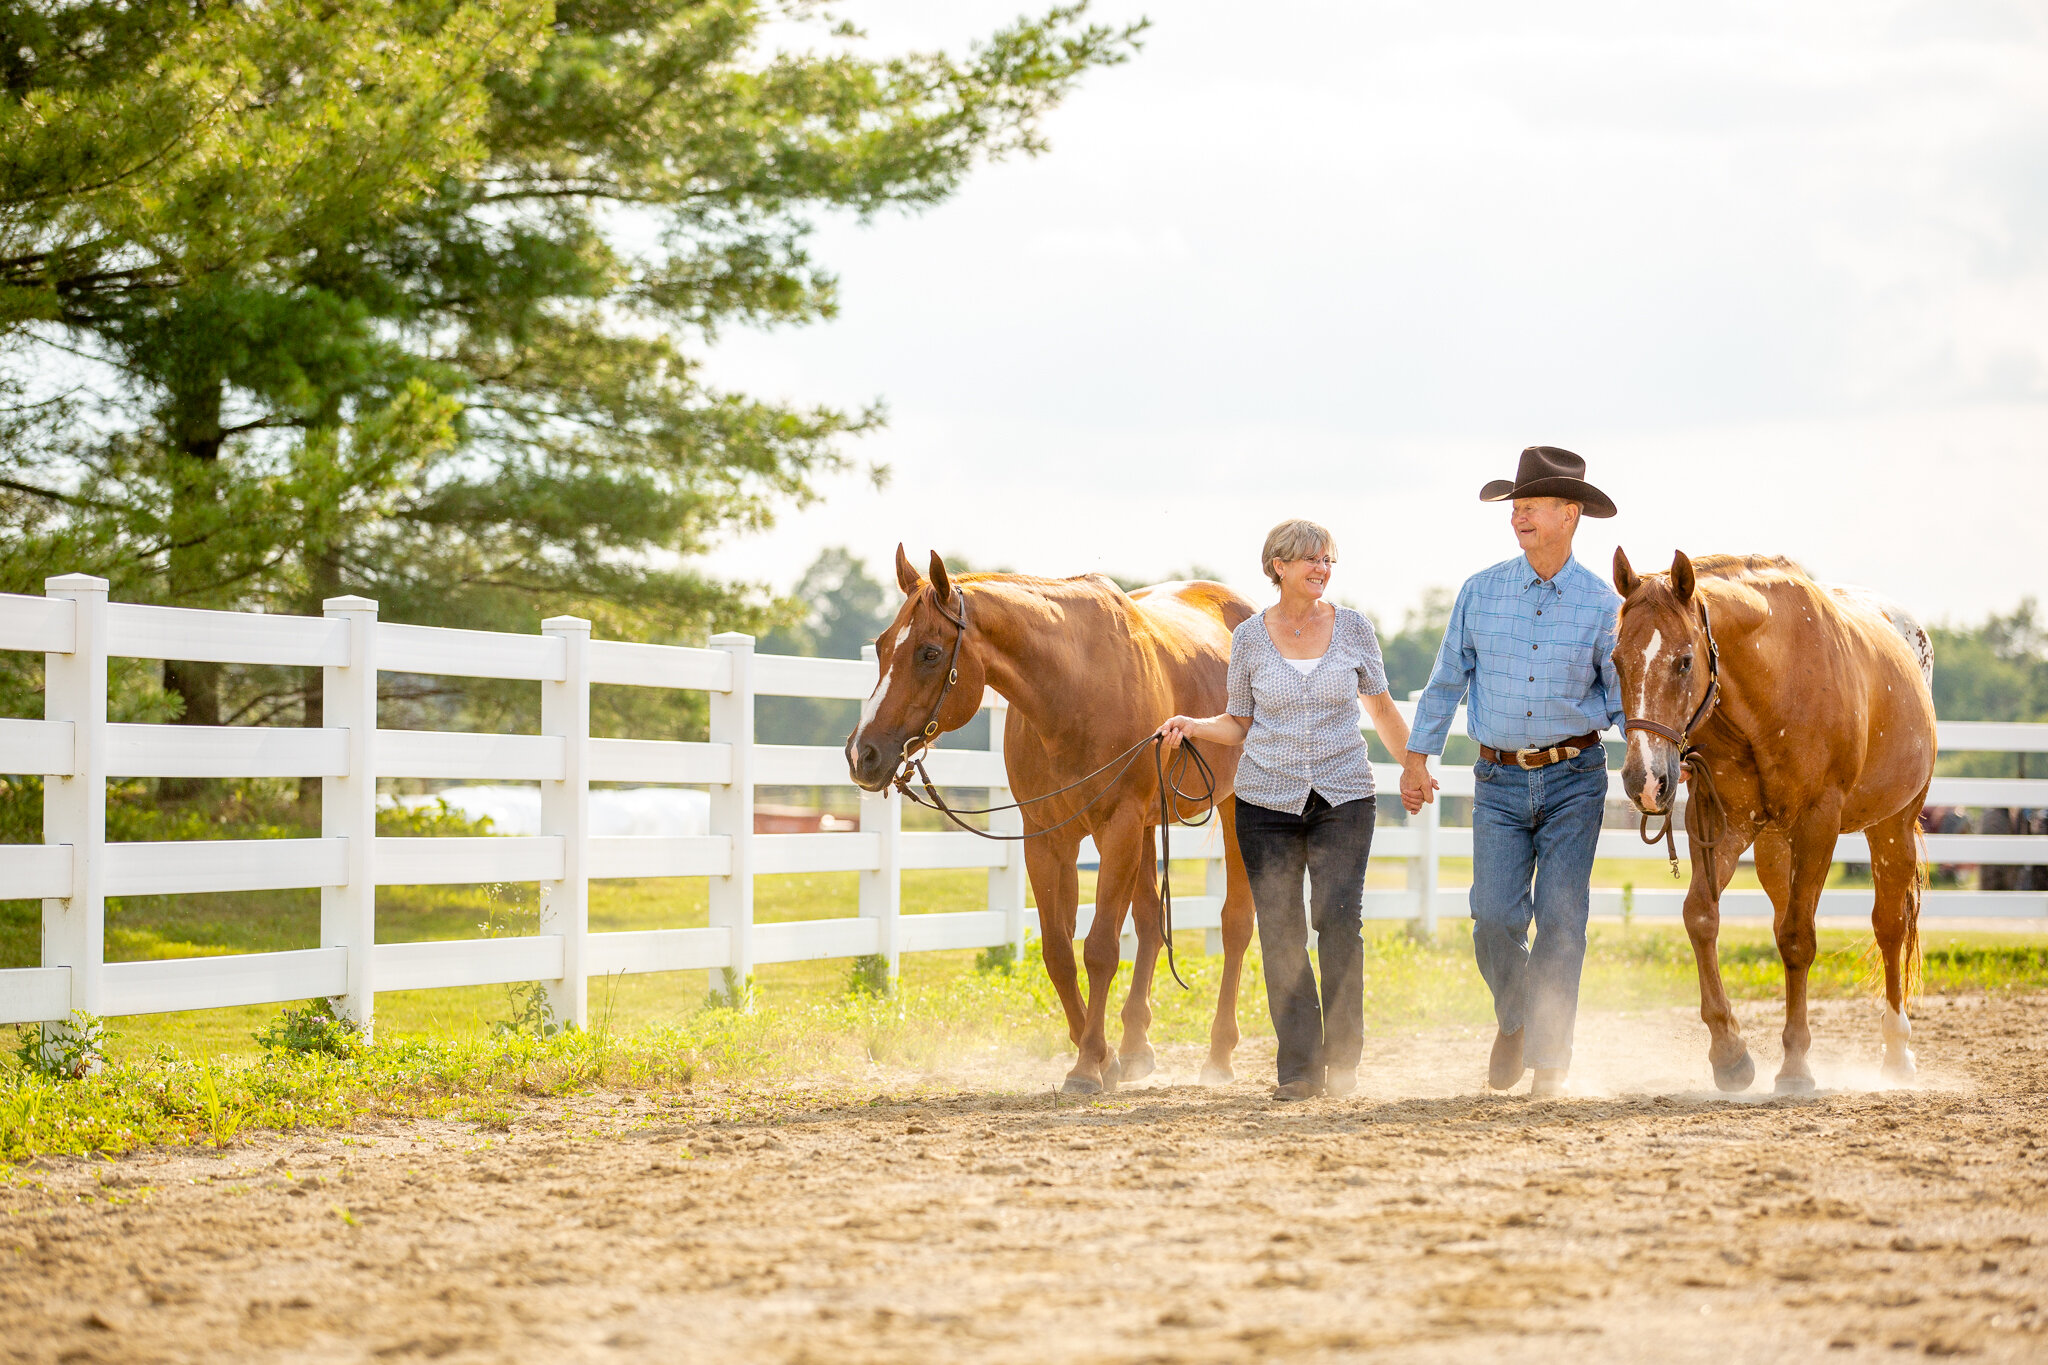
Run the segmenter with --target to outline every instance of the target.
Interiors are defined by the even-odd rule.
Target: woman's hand
[[[1175,751],[1184,740],[1196,739],[1232,746],[1243,744],[1249,729],[1250,719],[1223,714],[1205,719],[1176,714],[1158,728],[1157,734],[1163,741],[1167,752]]]
[[[1433,801],[1440,784],[1427,770],[1427,756],[1408,751],[1403,755],[1403,771],[1400,785],[1403,805],[1409,815],[1417,814],[1423,805]]]

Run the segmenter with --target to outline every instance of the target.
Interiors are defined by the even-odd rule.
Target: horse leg
[[[1739,1031],[1720,973],[1718,959],[1719,897],[1734,873],[1747,838],[1731,828],[1711,855],[1696,839],[1690,843],[1691,879],[1684,904],[1683,918],[1694,952],[1701,993],[1701,1016],[1711,1032],[1709,1055],[1718,1089],[1725,1091],[1745,1091],[1754,1079],[1755,1067]]]
[[[1793,862],[1791,845],[1783,829],[1772,825],[1759,831],[1754,843],[1754,861],[1756,874],[1773,907],[1774,932],[1782,959],[1789,960],[1788,949],[1785,931],[1793,916],[1792,886],[1793,882]],[[1791,1045],[1786,1041],[1787,1056]],[[1783,1086],[1782,1073],[1779,1084]]]
[[[1917,1067],[1910,1045],[1911,1029],[1906,1014],[1906,997],[1911,974],[1917,964],[1920,899],[1920,870],[1917,814],[1924,801],[1924,791],[1908,808],[1868,829],[1867,836],[1871,850],[1874,887],[1873,931],[1884,965],[1886,1006],[1880,1020],[1885,1053],[1883,1073],[1888,1081],[1911,1081]]]
[[[1131,904],[1131,918],[1138,942],[1127,998],[1121,1014],[1123,1034],[1118,1051],[1119,1083],[1132,1083],[1154,1072],[1157,1060],[1148,1038],[1152,1018],[1150,992],[1160,951],[1164,943],[1159,890],[1148,868],[1134,882]],[[1155,830],[1146,828],[1141,848],[1151,848]]]
[[[1791,883],[1788,901],[1776,909],[1774,920],[1775,937],[1785,969],[1786,1011],[1782,1040],[1785,1054],[1774,1085],[1778,1093],[1806,1093],[1816,1087],[1807,1060],[1811,1039],[1807,1016],[1808,977],[1817,952],[1816,916],[1819,900],[1829,873],[1839,828],[1840,802],[1836,799],[1821,802],[1802,814],[1789,832]]]
[[[1086,1016],[1078,988],[1073,938],[1078,906],[1078,877],[1076,863],[1078,840],[1060,845],[1043,838],[1023,841],[1026,868],[1039,912],[1041,954],[1045,969],[1066,1013],[1071,1041],[1078,1047]]]
[[[1212,1022],[1210,1053],[1201,1070],[1201,1084],[1226,1084],[1234,1078],[1230,1060],[1240,1037],[1236,1013],[1243,962],[1253,933],[1255,919],[1249,881],[1237,844],[1234,802],[1227,800],[1218,804],[1217,813],[1223,822],[1226,892],[1221,914],[1221,935],[1225,952],[1215,1016]]]
[[[1076,1062],[1062,1089],[1069,1094],[1095,1094],[1115,1087],[1119,1079],[1118,1064],[1106,1041],[1107,1000],[1120,959],[1121,926],[1131,899],[1134,875],[1142,858],[1142,824],[1134,818],[1114,818],[1094,830],[1101,861],[1097,881],[1095,915],[1083,948],[1083,962],[1089,979]]]

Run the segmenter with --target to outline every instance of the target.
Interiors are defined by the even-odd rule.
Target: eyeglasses
[[[1322,556],[1294,561],[1320,567],[1326,570],[1334,567],[1338,561],[1335,555],[1324,555]]]

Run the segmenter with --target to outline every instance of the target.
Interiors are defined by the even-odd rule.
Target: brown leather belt
[[[1546,767],[1600,747],[1601,742],[1597,733],[1588,733],[1545,748],[1509,752],[1495,749],[1483,744],[1479,746],[1482,757],[1489,762],[1526,769]]]

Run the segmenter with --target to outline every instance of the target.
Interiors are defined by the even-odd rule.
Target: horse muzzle
[[[850,776],[855,785],[868,792],[881,792],[888,789],[901,763],[901,747],[884,749],[857,733],[849,737],[844,749]]]
[[[1654,746],[1643,744],[1632,745],[1622,771],[1624,791],[1638,811],[1644,815],[1659,816],[1669,813],[1674,805],[1681,782],[1679,755],[1677,747],[1657,742],[1654,755],[1646,755],[1643,751]]]

